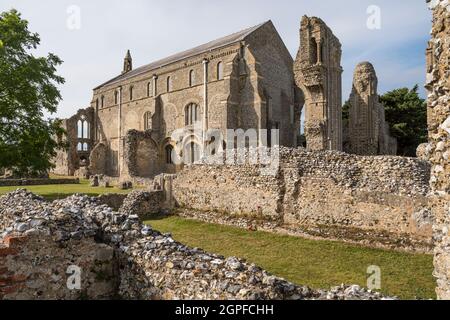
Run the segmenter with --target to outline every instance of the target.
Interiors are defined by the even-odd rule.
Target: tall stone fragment
[[[342,88],[342,74],[341,59],[342,51],[340,42],[330,29],[320,18],[304,16],[301,21],[300,36],[300,46],[294,66],[296,85],[304,91],[306,111],[305,118],[305,133],[308,149],[313,151],[318,150],[342,150]]]
[[[361,155],[379,155],[386,154],[395,155],[397,151],[397,143],[396,139],[390,136],[388,123],[386,123],[384,106],[380,103],[377,90],[378,84],[378,80],[375,69],[371,63],[367,62],[362,62],[357,65],[354,72],[353,86],[349,101],[350,105],[349,116],[349,128],[348,132],[349,138],[349,153]]]
[[[428,98],[428,113],[429,147],[431,151],[430,160],[432,164],[431,181],[431,187],[433,191],[432,210],[435,217],[434,238],[436,244],[434,261],[435,269],[434,275],[437,279],[437,287],[436,292],[439,299],[450,300],[450,160],[450,72],[450,4],[448,0],[427,0],[429,7],[433,12],[433,27],[431,33],[432,37],[427,50],[427,80],[426,87],[429,93]]]

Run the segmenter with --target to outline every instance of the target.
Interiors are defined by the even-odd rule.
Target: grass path
[[[383,293],[398,296],[403,299],[422,298],[435,298],[435,281],[432,276],[433,268],[433,256],[423,254],[414,254],[378,249],[374,249],[337,242],[311,240],[262,232],[251,232],[237,228],[211,224],[175,217],[145,221],[161,232],[171,232],[175,239],[192,247],[200,247],[207,251],[226,256],[238,256],[258,265],[270,272],[297,284],[301,284],[316,288],[327,288],[345,283],[366,286],[367,276],[367,268],[372,265],[380,266],[381,270],[381,284]]]

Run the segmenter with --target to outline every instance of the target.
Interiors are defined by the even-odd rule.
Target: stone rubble
[[[0,197],[0,232],[2,238],[13,235],[27,236],[38,233],[46,234],[62,247],[69,242],[85,241],[90,240],[111,246],[115,249],[114,255],[118,267],[115,276],[118,281],[117,296],[126,299],[334,299],[338,300],[351,299],[391,299],[378,293],[369,291],[357,286],[340,286],[329,290],[314,290],[304,286],[298,286],[270,274],[256,266],[234,257],[227,258],[205,252],[198,248],[190,248],[177,242],[168,234],[163,234],[140,222],[138,215],[114,211],[106,205],[99,204],[98,199],[80,195],[75,195],[63,200],[58,200],[51,203],[46,202],[41,198],[22,189]]]

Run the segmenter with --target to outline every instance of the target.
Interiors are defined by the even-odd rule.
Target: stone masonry
[[[374,68],[372,64],[368,62],[362,62],[355,67],[354,75],[353,86],[349,101],[350,105],[349,114],[349,126],[348,130],[349,144],[349,150],[345,150],[351,153],[361,155],[397,155],[397,143],[396,139],[390,136],[388,122],[386,124],[384,106],[380,103],[377,89],[378,85],[378,79]]]
[[[433,26],[431,32],[432,37],[427,50],[427,76],[426,87],[429,93],[428,98],[428,120],[430,159],[432,166],[431,183],[432,193],[431,207],[436,220],[434,227],[434,239],[436,244],[434,261],[435,269],[434,275],[437,279],[437,294],[440,299],[450,299],[450,173],[450,164],[449,160],[450,152],[450,36],[450,4],[448,0],[432,0],[427,2],[433,13]]]
[[[173,181],[173,194],[180,207],[200,211],[213,211],[228,215],[252,217],[257,220],[272,221],[300,228],[306,226],[312,227],[325,226],[350,230],[354,228],[378,233],[387,232],[392,239],[399,239],[406,235],[412,240],[421,242],[427,246],[431,245],[431,230],[433,218],[427,208],[428,201],[426,196],[429,190],[429,163],[417,159],[385,156],[371,157],[356,156],[334,151],[310,152],[303,149],[293,149],[280,147],[280,165],[275,175],[261,175],[262,165],[247,163],[236,165],[210,165],[201,163],[186,167]]]
[[[296,84],[304,93],[306,111],[305,116],[305,132],[308,150],[342,150],[343,145],[342,108],[342,76],[341,57],[342,53],[340,41],[320,18],[304,16],[301,21],[300,36],[300,46],[294,66],[294,71]]]
[[[368,291],[357,286],[341,286],[328,290],[316,290],[290,283],[238,258],[214,255],[197,248],[190,248],[177,242],[168,234],[162,234],[140,223],[138,216],[127,212],[118,213],[105,205],[100,205],[95,198],[77,195],[50,203],[24,190],[18,190],[0,197],[0,284],[0,299],[162,299],[189,300],[193,299],[274,300],[328,299],[333,300],[360,299],[387,299],[379,293]],[[73,273],[74,267],[79,269],[79,287],[71,287]]]

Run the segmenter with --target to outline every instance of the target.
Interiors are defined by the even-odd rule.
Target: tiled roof
[[[194,56],[216,49],[224,47],[242,41],[251,34],[268,22],[263,23],[258,25],[241,31],[218,39],[179,53],[143,66],[135,69],[124,74],[122,74],[102,84],[94,89],[94,90],[104,86],[113,84],[133,77],[168,65]]]

